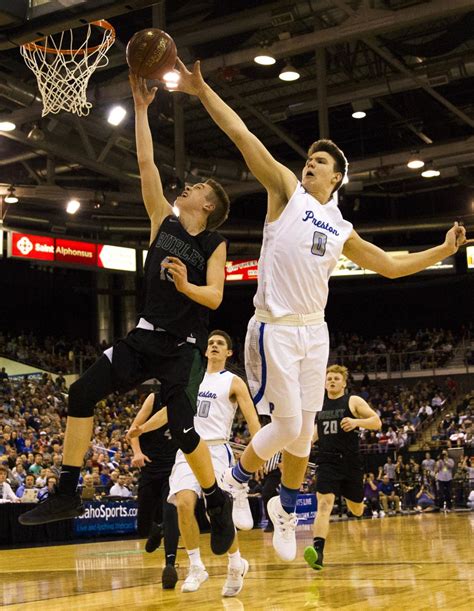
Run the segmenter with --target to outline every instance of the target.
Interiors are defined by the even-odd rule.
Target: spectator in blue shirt
[[[400,512],[400,500],[399,496],[395,494],[395,488],[393,482],[391,482],[388,476],[384,475],[381,482],[380,481],[378,485],[380,500],[384,511],[386,514],[389,510],[389,503],[393,504],[396,512]]]
[[[47,478],[47,482],[45,487],[41,488],[38,494],[38,501],[42,501],[47,498],[51,494],[53,494],[56,486],[57,486],[58,480],[56,476],[52,475]]]

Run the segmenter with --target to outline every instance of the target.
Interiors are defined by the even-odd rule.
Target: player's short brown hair
[[[208,342],[211,337],[218,335],[217,336],[223,337],[226,341],[228,350],[232,350],[232,340],[229,334],[224,331],[220,330],[215,330],[211,332],[210,332],[208,336]]]
[[[215,208],[208,217],[207,222],[207,229],[213,231],[223,224],[228,217],[230,208],[230,200],[225,190],[220,183],[212,179],[208,179],[205,184],[208,184],[212,189],[212,201],[215,205]]]
[[[331,140],[327,139],[320,139],[312,144],[308,150],[308,157],[315,153],[320,151],[328,153],[334,160],[334,167],[336,172],[340,172],[342,176],[341,180],[337,182],[333,189],[332,193],[336,192],[340,187],[347,173],[348,167],[348,161],[341,149]]]
[[[326,375],[330,373],[336,373],[342,375],[344,382],[347,382],[349,373],[347,368],[344,366],[336,364],[329,366],[326,371]]]

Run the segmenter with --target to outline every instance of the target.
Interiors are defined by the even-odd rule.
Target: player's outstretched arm
[[[222,301],[224,288],[226,253],[226,245],[223,241],[215,250],[207,261],[206,280],[206,285],[200,286],[189,283],[187,279],[187,269],[183,262],[176,257],[167,257],[167,261],[162,263],[162,267],[166,269],[171,273],[176,289],[180,292],[184,294],[190,299],[213,310],[217,309]]]
[[[155,398],[153,393],[147,397],[139,411],[135,417],[125,438],[129,441],[133,451],[132,466],[137,467],[144,467],[146,462],[150,462],[150,460],[141,450],[138,437],[141,425],[148,419],[152,411]]]
[[[167,411],[167,407],[165,406],[145,422],[141,424],[137,424],[133,423],[128,432],[127,438],[133,441],[133,439],[138,439],[139,436],[145,433],[158,429],[165,425],[168,421]]]
[[[244,381],[239,376],[234,376],[230,390],[230,395],[235,397],[236,400],[248,426],[249,431],[252,438],[261,427],[258,418],[257,413],[248,388]]]
[[[346,417],[341,420],[341,427],[346,433],[358,427],[370,430],[380,430],[382,425],[380,418],[374,410],[369,406],[365,400],[357,396],[351,396],[349,402],[349,407],[356,417],[357,418],[350,418]]]
[[[137,157],[140,173],[143,200],[151,223],[151,229],[150,244],[155,237],[164,218],[172,213],[172,208],[164,196],[160,175],[157,167],[154,162],[153,142],[148,120],[148,108],[155,96],[157,88],[148,89],[146,80],[130,72],[129,79],[135,106],[135,126]]]
[[[257,180],[265,187],[268,192],[276,197],[280,197],[286,203],[292,194],[297,184],[296,176],[287,168],[277,161],[273,157],[259,139],[249,131],[245,124],[235,111],[228,106],[204,80],[201,74],[199,60],[195,63],[191,73],[178,58],[178,66],[180,74],[180,80],[178,86],[178,90],[188,94],[198,96],[200,100],[214,121],[227,135],[240,150],[250,170]]]
[[[413,274],[433,265],[447,257],[456,253],[460,247],[474,241],[466,239],[466,233],[464,227],[455,222],[446,234],[445,241],[441,245],[419,252],[401,255],[393,255],[370,243],[360,237],[354,230],[344,245],[343,254],[358,265],[389,278],[396,278]]]

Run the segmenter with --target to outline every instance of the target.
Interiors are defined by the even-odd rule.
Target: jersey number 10
[[[198,416],[202,418],[207,418],[209,414],[211,403],[210,401],[202,400],[198,400],[197,405],[197,416]]]

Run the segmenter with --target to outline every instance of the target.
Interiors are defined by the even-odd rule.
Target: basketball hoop
[[[92,104],[87,101],[87,88],[90,77],[97,68],[106,66],[109,61],[106,54],[115,40],[115,30],[111,24],[103,19],[87,24],[86,39],[78,46],[76,34],[76,47],[74,43],[74,30],[70,29],[53,36],[49,35],[45,37],[21,46],[20,51],[26,63],[36,76],[39,90],[43,101],[42,117],[50,113],[56,114],[62,110],[82,116],[89,114]],[[97,44],[92,44],[91,37],[98,32],[97,28],[102,29],[102,40]]]

